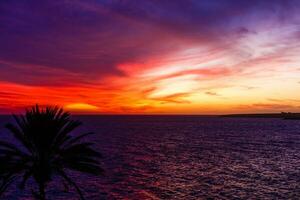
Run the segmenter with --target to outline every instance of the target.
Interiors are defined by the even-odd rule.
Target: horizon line
[[[128,113],[124,114],[120,113],[74,113],[70,112],[71,115],[74,116],[221,116],[240,115],[270,115],[286,113],[296,114],[300,114],[300,112],[268,112],[246,113],[234,113],[214,114],[197,114],[189,113],[191,114],[185,113]],[[0,113],[0,116],[16,115],[20,115],[24,113]]]

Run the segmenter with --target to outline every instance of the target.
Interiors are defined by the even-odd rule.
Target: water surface
[[[87,199],[173,199],[231,199],[235,198],[252,199],[300,199],[300,121],[292,121],[277,119],[261,119],[229,118],[186,116],[75,116],[85,123],[80,131],[93,131],[97,133],[92,139],[97,143],[96,148],[104,154],[102,162],[105,170],[105,175],[98,178],[72,173],[72,177],[84,188],[84,192]],[[73,190],[69,193],[63,192],[64,188],[59,180],[55,180],[47,192],[49,199],[76,199],[77,195]],[[12,186],[6,194],[5,199],[31,199],[30,190],[35,186],[29,186],[25,193],[21,193],[16,186]],[[0,117],[0,126],[11,119],[7,117]],[[5,130],[1,129],[1,138],[10,139],[5,136]]]

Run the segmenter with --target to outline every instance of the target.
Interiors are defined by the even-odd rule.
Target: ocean
[[[202,199],[300,199],[300,120],[268,119],[204,117],[196,116],[74,116],[84,123],[78,132],[94,131],[96,134],[89,138],[95,143],[95,148],[101,152],[103,156],[101,161],[105,172],[103,176],[95,177],[74,173],[70,174],[82,189],[87,200],[109,199],[128,199],[133,200],[154,199],[181,199],[185,200]],[[61,180],[54,179],[47,189],[48,199],[63,200],[79,199],[74,189],[66,192]],[[16,185],[11,186],[2,198],[7,199],[17,199],[26,200],[31,199],[31,191],[35,185],[29,185],[24,192],[20,191]],[[6,122],[13,121],[7,116],[0,116],[0,139],[11,140],[3,126]]]

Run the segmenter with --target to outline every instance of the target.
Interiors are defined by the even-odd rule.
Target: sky
[[[279,112],[283,111],[300,112],[300,0],[253,0],[249,1],[235,0],[80,0],[41,1],[2,0],[0,4],[0,114],[17,113],[34,104],[63,106],[67,110],[76,113],[123,114],[207,114]]]

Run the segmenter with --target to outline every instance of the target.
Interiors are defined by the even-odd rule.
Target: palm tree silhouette
[[[41,108],[37,105],[26,111],[25,115],[13,116],[16,122],[16,125],[10,123],[5,126],[13,136],[22,144],[23,148],[4,141],[0,141],[0,196],[12,182],[19,178],[21,181],[19,185],[21,189],[24,189],[28,179],[33,178],[37,185],[38,191],[32,191],[33,196],[37,199],[46,200],[45,190],[48,184],[54,176],[59,176],[69,185],[75,188],[79,195],[80,199],[84,199],[82,192],[75,182],[68,176],[66,170],[73,170],[94,175],[101,175],[103,171],[97,159],[102,156],[90,146],[94,143],[80,141],[85,137],[94,133],[86,133],[76,136],[71,135],[74,129],[81,125],[81,122],[70,119],[70,114],[61,108],[49,106],[45,108]]]

